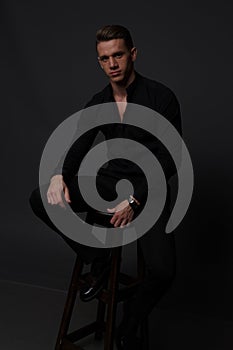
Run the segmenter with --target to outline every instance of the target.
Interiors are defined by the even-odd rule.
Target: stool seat
[[[111,267],[109,277],[105,286],[97,297],[98,301],[97,314],[95,321],[69,334],[68,330],[77,294],[83,281],[83,277],[82,272],[84,264],[81,258],[77,256],[75,263],[65,304],[64,310],[58,335],[55,350],[81,350],[81,347],[73,343],[93,333],[95,334],[95,339],[102,339],[103,333],[105,333],[104,340],[104,350],[113,350],[115,323],[117,303],[121,301],[125,301],[131,297],[135,292],[137,287],[143,281],[145,270],[145,265],[141,249],[139,244],[137,244],[137,276],[133,277],[123,273],[120,270],[122,246],[111,248]],[[91,224],[96,224],[105,227],[115,227],[110,223],[111,217],[115,214],[96,210],[92,210],[87,213],[85,221]],[[145,350],[148,349],[148,320],[145,320],[142,325],[142,332],[145,346]],[[122,287],[118,287],[121,283]]]

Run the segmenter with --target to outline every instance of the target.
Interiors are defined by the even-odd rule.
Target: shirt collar
[[[138,82],[140,78],[139,72],[138,74],[135,70],[135,78],[132,82],[126,89],[128,98],[130,98],[132,95],[134,91],[138,84]]]
[[[138,84],[138,82],[141,76],[140,75],[140,74],[135,71],[135,77],[131,84],[126,88],[127,93],[127,97],[128,101],[129,101]],[[111,84],[109,83],[106,88],[105,91],[105,102],[113,102],[115,101],[113,96],[113,92]]]

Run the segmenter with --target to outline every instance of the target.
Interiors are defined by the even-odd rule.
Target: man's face
[[[129,76],[133,69],[133,63],[136,58],[137,51],[135,47],[129,50],[125,44],[124,39],[112,39],[114,40],[105,41],[98,43],[97,47],[98,57],[99,62],[106,75],[108,76],[111,82],[120,83],[125,81]]]

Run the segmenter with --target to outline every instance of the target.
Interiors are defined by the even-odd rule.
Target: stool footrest
[[[77,256],[67,296],[63,314],[55,348],[55,350],[85,350],[75,343],[88,336],[94,334],[95,339],[98,340],[102,339],[104,333],[104,350],[113,350],[114,346],[114,335],[117,303],[128,300],[134,294],[144,278],[145,268],[140,265],[144,264],[143,256],[141,256],[141,250],[138,248],[137,275],[138,276],[134,277],[120,271],[122,247],[112,248],[111,257],[111,269],[108,280],[105,284],[103,289],[97,297],[98,303],[97,314],[95,322],[88,324],[81,328],[67,334],[69,327],[77,293],[85,282],[86,273],[82,274],[84,262]],[[142,332],[143,338],[147,337],[147,327],[144,327]],[[144,345],[149,346],[144,339]]]
[[[73,344],[72,342],[65,338],[64,338],[62,342],[62,344],[60,348],[62,350],[84,350],[83,348],[78,345]]]

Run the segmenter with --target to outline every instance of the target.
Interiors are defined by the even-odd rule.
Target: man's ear
[[[134,46],[131,50],[131,56],[133,63],[136,59],[137,55],[137,48],[135,47]]]

